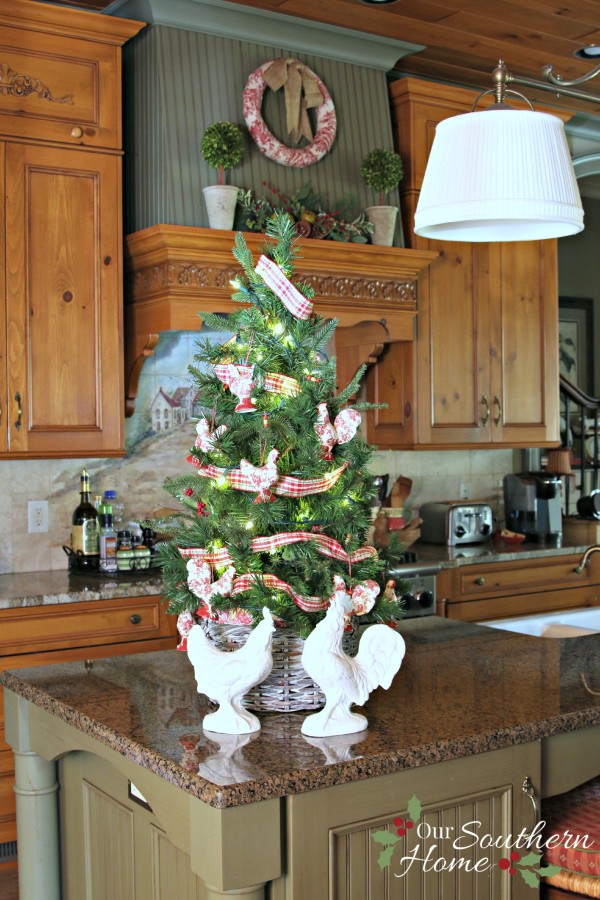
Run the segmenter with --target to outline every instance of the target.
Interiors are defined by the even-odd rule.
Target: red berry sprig
[[[509,874],[512,875],[516,874],[517,869],[513,866],[513,862],[520,860],[521,856],[517,851],[511,851],[509,858],[501,858],[498,863],[499,868],[502,870],[508,870]]]
[[[397,834],[400,836],[404,836],[406,832],[414,827],[414,822],[410,819],[405,819],[401,817],[394,818],[393,823],[396,827]]]

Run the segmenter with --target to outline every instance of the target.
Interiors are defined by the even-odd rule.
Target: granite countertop
[[[160,594],[162,590],[162,580],[160,570],[154,570],[112,575],[104,573],[74,573],[70,571],[41,571],[0,575],[0,610],[5,609],[58,604]]]
[[[89,673],[80,662],[3,673],[0,680],[6,687],[210,805],[223,808],[354,781],[535,740],[600,724],[600,634],[568,639],[539,639],[433,616],[401,622],[399,628],[407,643],[406,658],[389,691],[377,689],[364,707],[370,727],[360,734],[319,739],[304,737],[299,729],[306,713],[261,714],[262,730],[254,735],[231,736],[202,731],[202,719],[209,710],[208,700],[197,692],[191,665],[185,653],[168,651],[95,661]]]
[[[517,562],[521,560],[577,554],[583,554],[589,545],[582,545],[563,540],[560,546],[529,542],[514,544],[505,543],[500,540],[491,539],[480,543],[453,547],[445,545],[438,545],[419,541],[409,548],[415,552],[419,563],[446,568],[482,563]]]
[[[75,573],[71,571],[41,571],[0,575],[0,610],[9,608],[47,605],[158,594],[162,593],[162,584],[160,568],[151,571],[110,576],[99,573]],[[480,544],[452,547],[418,542],[410,548],[416,552],[419,565],[443,568],[489,562],[510,562],[524,559],[578,553],[583,553],[587,547],[563,542],[561,547],[552,547],[539,544],[504,545],[495,541],[488,541]]]

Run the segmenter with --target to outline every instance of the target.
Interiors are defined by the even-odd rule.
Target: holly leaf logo
[[[386,868],[390,865],[392,856],[394,851],[394,847],[395,846],[391,845],[385,849],[380,852],[378,859],[378,865],[381,871]]]
[[[537,888],[539,883],[539,877],[538,873],[533,871],[530,869],[523,869],[519,868],[520,873],[525,883],[529,886],[533,888]]]
[[[407,808],[408,814],[411,819],[416,822],[421,817],[422,807],[421,803],[415,795],[413,794],[408,803]]]
[[[539,866],[541,859],[541,855],[534,852],[532,852],[527,855],[522,857],[519,862],[519,865],[526,866]]]
[[[542,866],[539,871],[541,877],[551,877],[560,873],[563,871],[562,867],[554,865],[549,865],[547,866]]]
[[[374,841],[381,844],[385,846],[391,845],[392,847],[398,842],[399,838],[392,832],[388,828],[380,831],[374,832],[371,836]]]

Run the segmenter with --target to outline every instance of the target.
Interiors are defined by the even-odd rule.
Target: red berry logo
[[[397,826],[396,831],[399,836],[404,836],[406,833],[406,831],[412,829],[414,826],[413,820],[409,819],[404,820],[402,817],[396,817],[393,821],[393,825]]]

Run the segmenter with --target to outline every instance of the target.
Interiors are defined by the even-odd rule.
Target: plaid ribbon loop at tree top
[[[307,320],[313,312],[313,303],[298,290],[283,273],[278,265],[265,255],[261,255],[254,271],[261,277],[265,283],[281,301],[286,308],[299,320]]]
[[[303,480],[292,476],[280,476],[276,483],[270,486],[270,490],[277,495],[295,498],[326,492],[338,481],[348,464],[344,463],[343,465],[319,478]],[[249,477],[238,468],[229,469],[210,465],[203,465],[192,456],[188,456],[187,461],[198,468],[197,474],[205,478],[226,479],[234,489],[249,492],[255,492],[256,488]]]
[[[352,564],[376,555],[377,551],[373,546],[363,546],[349,554],[339,541],[322,534],[298,531],[296,532],[283,532],[269,536],[256,537],[251,542],[251,550],[256,553],[267,552],[288,545],[300,542],[313,542],[318,552],[331,558]],[[222,547],[215,550],[208,550],[204,548],[184,548],[178,547],[181,557],[201,559],[211,564],[219,566],[233,564],[228,548]]]

